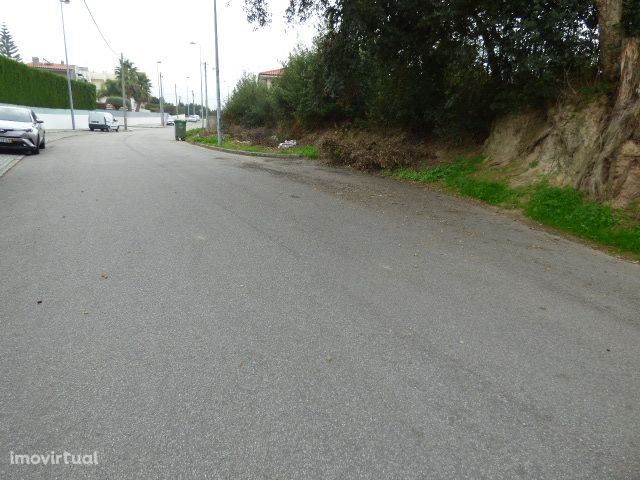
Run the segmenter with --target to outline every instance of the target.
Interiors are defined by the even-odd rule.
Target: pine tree
[[[3,23],[0,32],[0,55],[8,57],[21,62],[21,58],[18,52],[18,49],[14,42],[12,37],[5,23]]]

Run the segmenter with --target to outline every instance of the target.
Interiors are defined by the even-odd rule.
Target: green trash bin
[[[180,140],[184,140],[186,139],[187,123],[185,120],[175,120],[174,122],[175,134],[175,138],[177,141]]]

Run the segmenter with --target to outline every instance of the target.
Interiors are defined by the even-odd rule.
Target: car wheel
[[[46,137],[43,136],[42,140],[40,144],[40,149],[45,149],[46,147]]]
[[[36,144],[36,146],[31,150],[31,154],[34,155],[38,155],[40,152],[40,140],[38,137]]]
[[[93,127],[89,127],[90,131],[92,131],[93,133],[94,129]]]

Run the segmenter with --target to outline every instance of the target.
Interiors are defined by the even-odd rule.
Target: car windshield
[[[0,108],[0,120],[31,123],[32,121],[29,111],[21,109],[9,108]]]

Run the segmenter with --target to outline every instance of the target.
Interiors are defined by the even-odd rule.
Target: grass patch
[[[301,155],[310,159],[318,159],[318,154],[317,146],[312,145],[301,146],[289,149],[279,149],[249,144],[237,141],[231,138],[225,138],[222,143],[222,148],[241,151],[258,153],[275,154]],[[192,129],[187,132],[186,138],[196,143],[218,146],[218,141],[217,136],[213,135],[209,136],[201,136],[202,129]]]
[[[526,188],[511,188],[503,182],[485,180],[477,178],[483,161],[483,157],[461,158],[452,164],[442,165],[419,170],[405,168],[384,170],[385,175],[427,184],[437,183],[463,195],[483,201],[490,204],[513,208],[521,208],[527,216],[539,222],[571,233],[575,235],[629,252],[640,253],[640,222],[633,215],[605,205],[585,200],[584,195],[573,188],[558,188],[542,183]]]
[[[503,204],[520,196],[518,191],[510,189],[503,182],[480,180],[472,177],[471,175],[479,171],[483,158],[481,157],[462,158],[451,164],[437,166],[421,170],[408,169],[384,170],[383,174],[422,183],[434,183],[439,182],[466,196],[478,199],[493,205]]]
[[[524,210],[526,215],[542,223],[568,231],[576,235],[632,252],[640,253],[640,225],[629,224],[629,218],[622,211],[594,202],[586,201],[582,193],[570,188],[558,188],[543,184],[539,184],[534,190]]]

